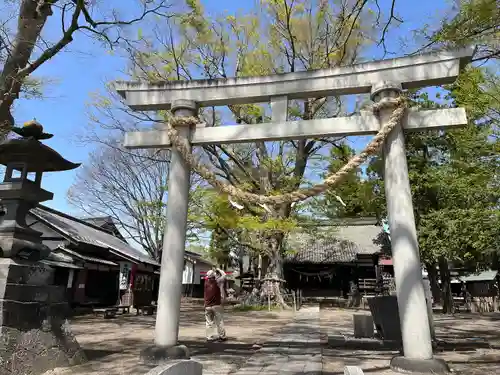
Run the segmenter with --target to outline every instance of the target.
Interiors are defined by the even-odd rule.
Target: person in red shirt
[[[226,341],[226,333],[224,328],[223,315],[223,304],[226,295],[225,290],[225,275],[224,271],[217,269],[213,270],[209,270],[206,275],[204,290],[204,302],[207,333],[207,341]],[[217,336],[213,336],[212,332],[215,324],[217,331]]]

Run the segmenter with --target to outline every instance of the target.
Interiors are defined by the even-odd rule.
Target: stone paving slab
[[[299,375],[303,373],[309,375],[321,375],[322,371],[321,339],[320,316],[319,306],[313,307],[306,307],[298,311],[293,321],[285,326],[279,334],[275,335],[268,341],[239,369],[235,371],[234,370],[224,373],[228,368],[221,363],[224,368],[218,368],[214,363],[208,364],[204,364],[204,375],[224,375],[228,374],[241,375]]]
[[[445,360],[456,374],[465,375],[500,375],[500,350],[495,349],[496,343],[500,342],[500,313],[493,314],[457,314],[449,316],[439,314],[433,315],[438,339],[448,343],[449,345],[438,345],[440,349],[435,352],[436,357]],[[366,375],[398,375],[388,367],[392,357],[399,353],[390,349],[384,349],[380,347],[362,350],[336,343],[333,347],[329,345],[324,347],[322,352],[323,364],[323,370],[325,374],[338,375],[342,374],[344,366],[357,366],[363,369]],[[353,334],[353,317],[354,311],[343,309],[321,309],[322,329],[325,335],[329,337],[333,335],[347,337]],[[485,347],[484,340],[491,345]]]
[[[198,357],[192,357],[191,359],[195,360],[201,363],[203,367],[203,375],[227,375],[236,370],[237,366],[230,360],[227,360],[223,358],[214,359],[204,358],[200,356]]]

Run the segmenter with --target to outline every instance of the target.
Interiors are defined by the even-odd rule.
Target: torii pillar
[[[156,319],[154,345],[145,349],[141,354],[142,358],[148,362],[156,362],[168,359],[182,359],[189,358],[189,352],[186,346],[178,344],[182,288],[182,277],[184,266],[184,260],[190,184],[190,168],[178,150],[172,147],[168,183],[168,193],[169,197],[166,209],[166,224],[162,249],[161,268]],[[174,116],[185,117],[197,115],[197,106],[195,102],[190,100],[176,100],[172,105],[171,110]],[[189,146],[190,129],[187,125],[176,129]]]
[[[398,124],[390,133],[384,143],[383,149],[384,163],[384,180],[388,217],[391,234],[391,245],[403,345],[404,356],[394,357],[391,362],[391,369],[401,372],[442,374],[450,372],[448,365],[444,361],[433,356],[432,342],[428,311],[423,284],[416,227],[413,209],[405,146],[405,140],[403,130],[404,124]],[[381,82],[372,87],[371,97],[374,102],[381,103],[388,99],[399,97],[402,92],[402,84],[390,82]],[[380,109],[378,117],[382,127],[390,118],[394,108],[388,108]]]

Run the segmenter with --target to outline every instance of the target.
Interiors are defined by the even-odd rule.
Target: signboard
[[[120,263],[119,286],[120,290],[128,290],[130,282],[130,276],[132,265],[131,263],[127,262],[120,262]]]

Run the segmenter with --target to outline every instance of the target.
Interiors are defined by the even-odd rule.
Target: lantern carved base
[[[65,287],[51,285],[53,277],[53,270],[44,264],[5,258],[0,258],[0,375],[37,375],[58,367],[65,367],[85,362],[85,357],[83,352],[71,331],[67,317],[69,309],[65,296]]]

